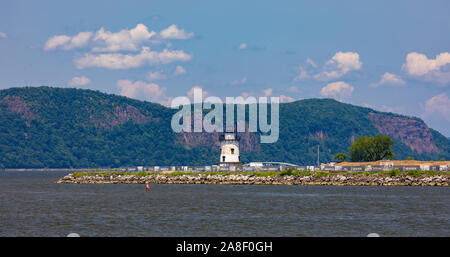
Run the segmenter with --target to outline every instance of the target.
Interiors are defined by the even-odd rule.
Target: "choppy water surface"
[[[107,184],[54,184],[57,179],[68,173],[62,172],[0,172],[0,236],[65,236],[73,232],[86,236],[365,236],[370,233],[377,233],[383,236],[450,236],[450,188],[438,187],[359,187],[255,185],[150,185],[150,191],[146,192],[145,185]]]

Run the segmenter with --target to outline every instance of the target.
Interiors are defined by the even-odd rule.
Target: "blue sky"
[[[0,89],[19,86],[51,86],[88,88],[168,105],[172,97],[189,95],[193,87],[201,87],[208,96],[280,96],[283,101],[329,97],[348,103],[422,118],[428,125],[450,137],[450,1],[208,1],[129,1],[117,3],[110,1],[13,1],[3,0],[0,4]]]

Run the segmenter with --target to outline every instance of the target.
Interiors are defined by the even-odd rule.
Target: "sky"
[[[313,98],[333,98],[342,102],[421,118],[432,128],[450,138],[450,1],[293,1],[120,1],[43,1],[0,0],[0,89],[27,86],[45,86],[85,88],[168,105],[173,98],[179,96],[191,96],[194,88],[201,88],[205,96],[278,96],[282,102]]]

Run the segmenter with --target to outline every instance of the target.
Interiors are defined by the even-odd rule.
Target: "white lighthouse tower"
[[[226,132],[223,134],[219,136],[219,138],[221,146],[221,151],[219,165],[222,166],[232,166],[242,163],[240,162],[239,147],[239,141],[240,139],[235,132]]]

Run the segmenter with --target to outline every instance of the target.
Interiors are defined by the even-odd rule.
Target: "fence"
[[[156,172],[173,171],[200,172],[214,172],[218,171],[223,172],[263,172],[280,171],[292,168],[299,170],[310,171],[317,170],[317,168],[313,166],[294,166],[296,167],[282,165],[272,166],[226,166],[213,165],[209,166],[151,166],[142,168],[143,171],[152,171]],[[388,171],[394,169],[401,171],[410,171],[414,170],[431,171],[449,171],[450,167],[446,166],[421,166],[417,165],[407,166],[377,165],[367,165],[365,166],[328,166],[322,167],[321,171],[338,172],[375,172]],[[137,169],[133,167],[129,168],[123,168],[122,171],[137,171]]]
[[[134,167],[112,168],[64,169],[2,169],[1,171],[27,171],[31,170],[42,171],[67,171],[71,172],[84,171],[116,171],[129,172],[144,171],[157,172],[174,171],[197,172],[214,172],[218,171],[223,172],[262,172],[281,171],[290,168],[307,171],[312,171],[317,170],[317,167],[311,166],[274,165],[258,166],[226,166],[212,165],[210,166],[140,166]],[[368,165],[364,166],[326,166],[319,170],[334,172],[373,172],[388,171],[394,169],[401,171],[410,171],[414,170],[431,171],[450,171],[450,166],[446,165],[417,165],[403,166],[381,165]]]
[[[308,170],[309,167],[305,166],[298,166],[296,167],[279,165],[281,166],[226,166],[213,165],[209,166],[155,166],[141,167],[138,169],[134,167],[128,167],[119,169],[124,172],[146,171],[155,172],[173,171],[194,172],[213,172],[217,171],[226,172],[251,172],[258,171],[265,172],[276,171],[280,171],[285,170],[289,168],[293,168],[303,170]]]

